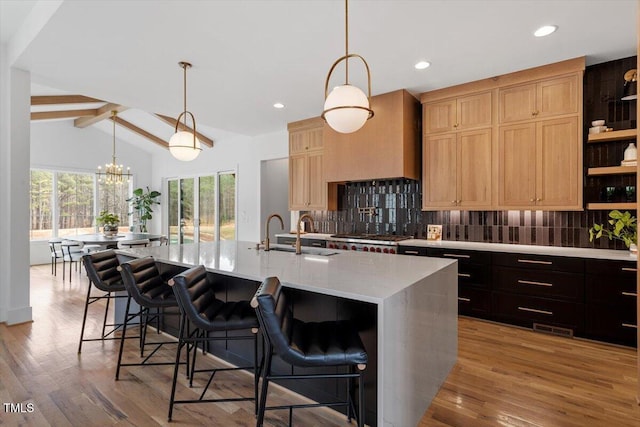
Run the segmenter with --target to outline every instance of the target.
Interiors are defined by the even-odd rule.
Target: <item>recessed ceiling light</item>
[[[283,104],[278,102],[278,103],[273,104],[273,107],[277,109],[282,109],[286,106]]]
[[[556,31],[558,27],[554,25],[547,25],[539,28],[534,32],[534,36],[539,37],[543,37],[551,34]]]
[[[421,62],[417,62],[414,66],[416,69],[421,70],[428,68],[431,65],[430,62],[424,61],[419,61]]]

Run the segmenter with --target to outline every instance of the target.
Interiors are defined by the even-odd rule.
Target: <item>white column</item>
[[[1,87],[0,130],[0,284],[0,320],[10,324],[32,321],[32,310],[30,304],[29,254],[29,203],[30,139],[30,73],[19,69],[8,67],[6,49],[2,48],[0,64]]]

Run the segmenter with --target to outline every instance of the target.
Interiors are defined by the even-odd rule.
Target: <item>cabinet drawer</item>
[[[278,244],[289,245],[295,245],[296,241],[296,238],[292,237],[277,237],[277,242]]]
[[[491,301],[490,292],[486,290],[464,287],[460,286],[458,292],[458,306],[459,314],[485,318],[489,317],[491,312]]]
[[[637,347],[637,322],[635,301],[632,303],[628,302],[624,304],[601,304],[595,303],[586,305],[586,316],[585,335],[589,338],[608,342]]]
[[[304,246],[315,247],[326,248],[326,242],[325,240],[315,239],[301,239],[301,245]],[[294,245],[295,243],[295,238],[294,240]]]
[[[494,253],[493,258],[494,264],[512,267],[541,270],[552,270],[581,273],[584,272],[584,260],[579,258],[561,257],[541,255],[509,253]]]
[[[472,263],[490,265],[491,261],[491,253],[485,252],[453,249],[435,248],[428,248],[427,252],[428,256],[446,258],[457,259],[460,265]]]
[[[586,275],[586,302],[602,302],[616,304],[623,304],[631,300],[635,305],[637,298],[637,293],[635,277],[624,277],[612,275],[611,276],[599,275]]]
[[[637,267],[635,261],[624,261],[591,259],[586,262],[585,270],[587,274],[596,274],[608,276],[614,275],[628,278],[634,282],[637,274]]]
[[[404,255],[408,255],[427,256],[427,247],[405,246],[399,245],[397,250],[399,254]]]
[[[489,265],[465,264],[458,262],[458,282],[461,286],[490,287],[491,270]]]
[[[500,292],[494,292],[492,304],[495,319],[506,322],[528,327],[532,327],[534,323],[568,328],[579,334],[584,328],[584,304],[536,297],[517,295]]]
[[[493,278],[494,288],[508,292],[526,295],[537,296],[547,298],[565,299],[579,302],[583,301],[584,295],[584,276],[580,274],[551,271],[533,270],[513,268],[501,266],[495,266],[493,270],[494,274]]]

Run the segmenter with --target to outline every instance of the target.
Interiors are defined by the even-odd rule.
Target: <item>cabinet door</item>
[[[290,155],[289,160],[289,210],[299,210],[306,209],[307,203],[308,191],[307,154],[300,154],[298,155]]]
[[[557,115],[578,113],[578,103],[577,80],[576,76],[552,79],[540,82],[537,85],[536,118],[543,118]]]
[[[536,143],[535,137],[536,127],[535,123],[528,123],[519,125],[501,126],[499,138],[499,152],[498,205],[505,208],[529,208],[535,203]]]
[[[483,127],[489,127],[492,125],[491,108],[491,92],[487,92],[481,94],[468,96],[457,99],[457,104],[456,108],[457,114],[457,120],[454,126],[457,130],[464,130]]]
[[[567,118],[547,120],[538,122],[536,126],[537,150],[536,158],[538,166],[537,171],[536,206],[581,209],[579,195],[582,190],[582,186],[578,184],[579,142],[577,138],[578,130],[578,124],[576,116]]]
[[[307,209],[316,209],[320,210],[325,209],[326,191],[326,186],[323,179],[323,152],[309,152],[307,164],[308,172],[308,192]]]
[[[423,209],[444,208],[450,209],[455,208],[457,199],[456,172],[456,158],[457,152],[456,133],[448,133],[446,134],[434,135],[425,137],[423,151]]]
[[[289,133],[289,155],[305,153],[308,149],[309,141],[309,136],[307,131],[295,131]]]
[[[307,130],[307,137],[308,145],[307,143],[308,150],[316,150],[323,149],[323,127],[312,129]]]
[[[536,106],[536,84],[527,84],[499,90],[499,115],[500,123],[506,123],[535,118]]]
[[[454,126],[457,120],[456,109],[456,99],[452,100],[429,104],[425,104],[423,110],[423,124],[425,134],[455,130]]]
[[[491,175],[492,171],[492,148],[491,129],[487,130],[459,132],[457,139],[457,192],[460,207],[469,208],[490,208],[492,201]]]

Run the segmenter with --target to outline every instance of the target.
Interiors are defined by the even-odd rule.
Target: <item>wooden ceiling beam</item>
[[[164,148],[169,148],[169,144],[164,140],[129,122],[119,117],[118,116],[116,123],[143,137],[148,139]]]
[[[89,117],[80,117],[74,121],[74,126],[80,128],[85,128],[98,122],[111,117],[111,112],[114,110],[118,112],[126,111],[127,107],[117,104],[109,103],[97,109],[96,115]]]
[[[65,118],[92,117],[96,115],[99,109],[82,109],[80,110],[67,110],[55,111],[33,112],[31,114],[31,120],[63,119]]]
[[[196,136],[202,143],[210,148],[213,147],[214,141],[211,139],[203,135],[199,132],[196,132]],[[155,115],[161,120],[175,128],[177,120],[174,118],[156,113]],[[193,132],[193,129],[182,124],[180,125],[183,129],[186,128],[189,132]]]
[[[41,96],[31,96],[31,106],[40,105],[63,104],[95,103],[106,102],[101,100],[81,95],[45,95]]]

